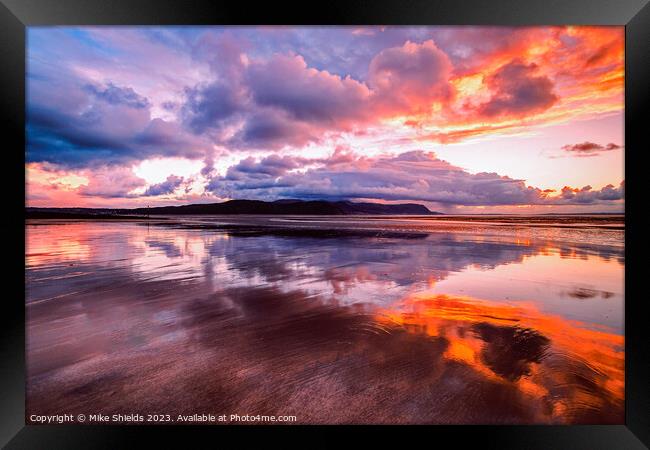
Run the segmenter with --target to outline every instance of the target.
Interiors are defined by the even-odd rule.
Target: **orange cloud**
[[[624,106],[624,31],[622,27],[534,27],[515,31],[517,40],[480,57],[474,64],[451,77],[449,82],[455,89],[455,96],[440,113],[424,114],[404,119],[421,131],[417,139],[447,143],[484,135],[494,135],[494,131],[511,134],[536,126],[551,125],[579,118],[590,118],[603,114],[621,111]]]

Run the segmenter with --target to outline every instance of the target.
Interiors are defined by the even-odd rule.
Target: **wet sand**
[[[379,219],[215,218],[194,218],[124,223],[65,221],[30,221],[27,227],[27,418],[32,414],[231,414],[296,415],[298,423],[426,423],[449,424],[571,423],[624,423],[623,254],[621,229],[558,229],[551,217],[544,228],[470,224],[422,224],[419,219]]]

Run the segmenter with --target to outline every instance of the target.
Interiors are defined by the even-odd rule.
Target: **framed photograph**
[[[647,115],[650,42],[650,8],[646,1],[496,2],[356,1],[303,5],[155,1],[2,1],[3,109],[8,167],[6,231],[9,294],[4,299],[1,443],[8,448],[134,448],[158,437],[166,446],[208,436],[278,434],[286,441],[298,430],[311,442],[339,431],[413,436],[456,447],[642,449],[650,444],[648,352],[640,284],[643,209],[642,118]]]

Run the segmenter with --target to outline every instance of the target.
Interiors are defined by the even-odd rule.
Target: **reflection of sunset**
[[[26,264],[29,266],[39,266],[52,261],[83,261],[87,259],[91,252],[91,248],[88,244],[84,243],[84,236],[77,237],[67,236],[62,236],[57,239],[31,239],[28,235],[28,243],[26,255]]]
[[[570,420],[580,409],[605,408],[605,400],[621,406],[624,398],[624,337],[607,331],[587,328],[585,324],[542,313],[530,303],[504,304],[463,297],[452,297],[445,295],[413,295],[396,304],[394,308],[381,310],[376,317],[380,323],[401,325],[410,331],[448,340],[449,344],[442,357],[468,365],[491,381],[514,385],[522,393],[544,403],[546,416],[554,421]]]
[[[623,231],[604,227],[589,229],[530,227],[481,218],[480,222],[408,219],[337,219],[336,223],[291,219],[296,226],[309,226],[309,235],[290,236],[286,229],[265,228],[273,219],[241,217],[236,219],[192,217],[149,221],[32,221],[26,228],[28,408],[33,411],[86,411],[90,406],[115,411],[121,408],[153,408],[175,410],[188,403],[197,408],[263,408],[272,389],[277,410],[303,412],[304,423],[623,423]],[[157,383],[131,383],[149,373],[157,373]],[[361,224],[391,233],[358,232]],[[323,404],[332,412],[324,420]],[[231,401],[221,393],[232,392]]]

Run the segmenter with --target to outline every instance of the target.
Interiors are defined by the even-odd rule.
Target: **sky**
[[[421,204],[446,213],[514,213],[620,212],[624,211],[624,27],[479,27],[475,26],[269,27],[101,27],[28,27],[27,35],[26,204],[35,207],[134,207],[218,202],[233,199],[319,199]]]

